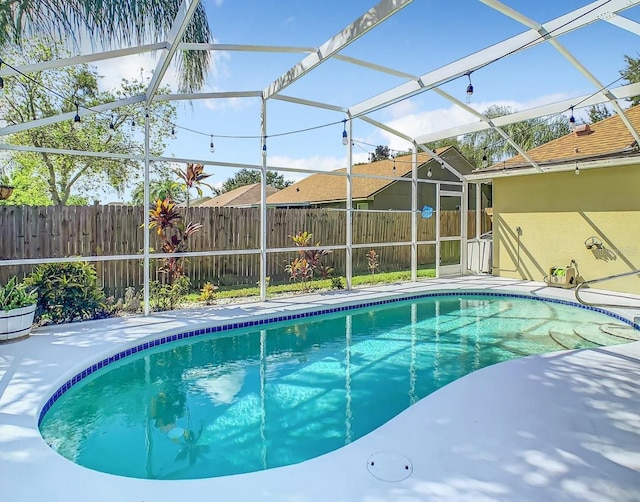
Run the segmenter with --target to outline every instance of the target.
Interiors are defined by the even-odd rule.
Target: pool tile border
[[[517,293],[508,293],[478,290],[467,290],[463,291],[437,291],[406,296],[390,298],[368,302],[321,309],[313,311],[276,316],[271,318],[264,318],[208,327],[172,335],[164,336],[126,349],[93,364],[75,375],[60,386],[46,402],[39,413],[38,422],[39,427],[45,415],[57,400],[72,387],[93,373],[113,363],[130,356],[161,345],[179,340],[207,334],[287,321],[387,304],[409,301],[437,296],[475,296],[479,295],[493,297],[519,298],[573,306],[600,313],[614,318],[640,330],[640,325],[615,313],[601,308],[584,305],[579,303],[561,299],[549,298]]]

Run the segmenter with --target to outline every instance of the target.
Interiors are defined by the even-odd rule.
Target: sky
[[[478,1],[416,0],[343,50],[342,54],[419,76],[526,30],[524,26]],[[315,2],[301,0],[202,0],[216,42],[223,44],[318,47],[375,5],[375,0],[326,0]],[[492,104],[508,105],[516,111],[594,92],[596,88],[547,42],[472,72],[474,91],[470,105],[480,112]],[[165,156],[247,164],[260,164],[260,102],[258,98],[178,101],[177,140],[169,140]],[[270,99],[266,105],[269,136],[330,124],[307,132],[267,138],[269,166],[331,170],[347,166],[347,148],[341,144],[344,114]],[[288,87],[281,94],[341,106],[349,107],[404,82],[401,78],[331,59]],[[300,53],[229,52],[215,51],[204,92],[261,91],[307,55]],[[619,72],[624,66],[624,55],[638,56],[638,36],[601,20],[558,40],[605,85],[619,78]],[[478,120],[433,92],[427,92],[372,113],[370,117],[413,137]],[[410,143],[357,119],[353,122],[354,162],[364,162],[377,145],[388,145],[392,150],[408,150]],[[139,76],[141,71],[155,68],[157,53],[102,61],[97,66],[103,88],[114,88],[123,77]],[[588,1],[507,0],[503,2],[541,24],[589,3]],[[442,89],[464,102],[467,79],[463,78],[442,85]],[[230,168],[208,166],[213,185],[219,186],[237,171]],[[171,65],[162,83],[177,89],[177,70]],[[229,136],[255,136],[251,139],[214,138],[216,153],[209,153],[210,134]],[[620,12],[625,17],[640,23],[640,6]],[[307,174],[283,172],[286,179],[298,180]],[[105,194],[102,201],[117,200],[118,194]],[[203,134],[185,131],[183,126]],[[585,112],[576,109],[577,118]]]

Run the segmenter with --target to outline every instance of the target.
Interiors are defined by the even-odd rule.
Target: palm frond
[[[88,32],[93,41],[110,48],[119,46],[155,42],[166,38],[180,6],[182,0],[7,0],[0,3],[0,48],[9,44],[22,45],[22,41],[34,37],[48,36],[53,39],[68,38],[78,46],[84,32]],[[209,51],[178,51],[175,62],[181,74],[180,90],[190,92],[199,89],[204,84],[210,65]],[[213,40],[203,4],[199,4],[186,30],[182,41],[193,43],[206,43]]]

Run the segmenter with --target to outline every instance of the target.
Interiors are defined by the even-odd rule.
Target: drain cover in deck
[[[395,452],[387,451],[381,451],[370,456],[367,462],[367,467],[370,473],[376,478],[383,481],[392,482],[396,482],[401,481],[407,478],[412,474],[413,466],[409,459],[403,455]]]

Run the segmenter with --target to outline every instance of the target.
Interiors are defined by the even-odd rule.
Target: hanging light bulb
[[[580,174],[580,171],[577,163],[576,162],[575,173],[576,176]]]
[[[132,118],[131,125],[132,128],[135,128],[136,125],[135,118]]]
[[[177,136],[176,135],[175,127],[172,123],[171,133],[170,134],[171,139],[176,139]]]
[[[471,102],[471,96],[473,95],[474,89],[474,88],[471,82],[471,77],[470,79],[471,72],[466,73],[467,77],[468,75],[469,83],[466,89],[466,93],[467,97],[466,98],[466,102],[469,103]]]
[[[431,167],[429,167],[427,173],[427,177],[431,178],[433,175]]]
[[[393,171],[396,171],[396,161],[394,157],[393,162]]]
[[[487,147],[484,147],[484,151],[482,159],[482,167],[485,167],[485,169],[488,165],[488,157],[486,151],[487,151]]]
[[[344,129],[342,135],[342,144],[346,146],[348,143],[348,135],[346,129],[346,119],[344,119],[343,122]]]
[[[2,77],[0,77],[0,90],[1,92],[4,88],[4,81]],[[3,62],[0,58],[0,70]]]
[[[115,125],[113,115],[111,115],[111,119],[109,127],[110,130],[113,131],[115,130]]]
[[[215,146],[213,140],[213,135],[211,135],[210,146],[210,152],[213,153],[215,152]]]
[[[76,109],[76,113],[74,117],[73,127],[76,129],[78,129],[81,125],[81,119],[79,115],[79,107],[78,103],[75,103]]]
[[[571,115],[569,121],[570,127],[572,132],[575,131],[576,124],[576,120],[574,116],[574,108],[575,107],[571,106]]]
[[[440,162],[441,168],[442,169],[444,170],[445,168],[444,162]]]
[[[262,156],[265,157],[266,157],[267,153],[267,147],[266,142],[267,136],[264,136],[262,148]]]

